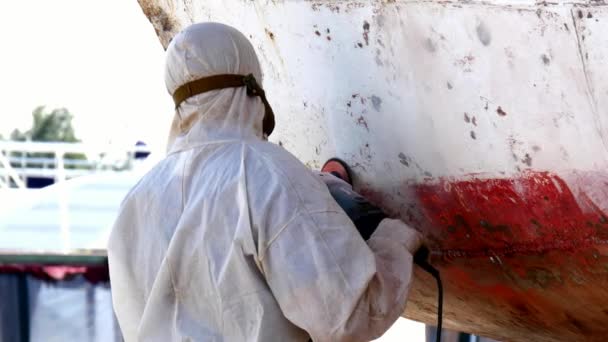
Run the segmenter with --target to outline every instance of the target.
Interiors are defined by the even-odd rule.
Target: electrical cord
[[[438,293],[437,316],[437,325],[436,342],[441,342],[442,326],[443,304],[443,290],[442,283],[439,271],[430,264],[428,260],[429,260],[430,251],[427,247],[423,246],[414,254],[414,263],[418,265],[428,273],[435,278],[437,285]]]

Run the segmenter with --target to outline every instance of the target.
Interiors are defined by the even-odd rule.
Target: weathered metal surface
[[[265,86],[278,118],[273,138],[314,168],[328,157],[338,155],[353,164],[357,186],[385,208],[423,231],[435,249],[434,262],[441,267],[446,286],[445,327],[512,341],[562,341],[604,340],[608,333],[608,213],[607,135],[608,75],[608,10],[603,1],[533,1],[529,0],[447,1],[402,0],[384,1],[313,1],[139,0],[154,25],[163,44],[188,23],[209,20],[227,23],[249,35],[262,60],[266,78]],[[419,271],[405,315],[432,324],[435,318],[435,283]]]

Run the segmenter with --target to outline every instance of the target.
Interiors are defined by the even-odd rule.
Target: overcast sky
[[[136,0],[115,0],[93,1],[71,0],[21,0],[0,2],[0,133],[5,136],[15,128],[26,129],[31,125],[31,112],[37,106],[66,107],[74,114],[76,134],[85,142],[100,143],[111,141],[118,143],[130,143],[141,138],[159,149],[164,147],[168,123],[172,115],[172,103],[164,87],[163,74],[164,52],[156,37],[153,29],[141,11]]]

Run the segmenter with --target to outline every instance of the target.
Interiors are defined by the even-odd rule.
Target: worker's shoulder
[[[291,219],[300,214],[319,214],[341,212],[339,208],[331,196],[324,182],[311,170],[294,156],[282,147],[269,143],[256,143],[249,146],[245,166],[247,175],[247,190],[251,197],[260,200],[250,204],[255,208],[263,208],[260,210],[270,210],[272,217],[283,216],[279,220],[282,227],[286,226],[286,222],[292,222]]]
[[[323,184],[313,173],[310,169],[284,148],[275,144],[268,142],[257,142],[247,145],[248,152],[246,158],[246,167],[257,177],[263,176],[272,177],[280,184],[298,192],[305,188],[307,192],[324,189]]]
[[[261,165],[272,171],[289,174],[293,174],[293,172],[310,174],[310,170],[306,166],[287,150],[282,147],[272,143],[263,141],[246,144],[247,152],[246,161],[250,164],[256,164]]]
[[[170,183],[176,181],[171,177],[166,176],[168,175],[175,174],[174,169],[180,165],[174,161],[176,155],[170,155],[161,160],[146,172],[141,177],[130,190],[124,198],[123,201],[123,205],[127,202],[131,202],[140,198],[149,200],[153,198],[153,194],[158,192],[159,190],[170,186]]]

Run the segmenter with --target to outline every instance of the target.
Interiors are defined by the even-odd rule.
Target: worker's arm
[[[284,313],[289,320],[309,333],[314,341],[368,341],[382,335],[404,311],[412,274],[412,253],[419,246],[420,237],[400,221],[385,219],[366,244],[351,227],[341,224],[341,213],[305,214],[294,220],[281,236],[275,240],[266,252],[263,265],[267,280]],[[329,224],[318,224],[319,220]]]
[[[400,221],[387,219],[383,220],[367,242],[363,240],[350,220],[332,199],[324,184],[310,174],[292,178],[286,174],[282,185],[266,185],[274,189],[271,197],[276,199],[275,205],[288,206],[280,211],[291,213],[282,217],[284,224],[272,229],[265,246],[260,252],[260,264],[267,281],[285,316],[292,322],[309,333],[313,341],[367,341],[382,335],[404,311],[412,274],[412,255],[421,243],[420,234]],[[291,169],[291,175],[300,171]]]

